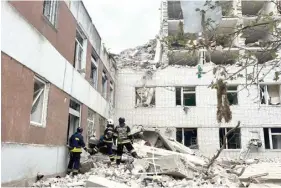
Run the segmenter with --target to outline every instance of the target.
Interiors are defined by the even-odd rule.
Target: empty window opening
[[[265,149],[281,149],[281,128],[265,128],[263,129],[264,133]]]
[[[107,79],[108,81],[106,74],[105,70],[104,72],[103,70],[102,77],[102,93],[105,98],[106,98],[107,94]]]
[[[195,128],[177,128],[176,131],[176,140],[186,146],[194,149],[198,149],[197,133],[197,129]]]
[[[226,149],[241,149],[241,139],[240,130],[239,128],[237,129],[233,132],[227,136],[226,141],[226,147],[223,148]],[[233,128],[220,128],[219,131],[220,143],[220,147],[222,147],[224,143],[223,144],[223,140],[224,136],[228,133],[227,132],[231,130]]]
[[[114,86],[112,82],[110,80],[110,102],[114,107]]]
[[[57,19],[58,5],[58,1],[56,0],[45,0],[43,4],[43,13],[46,18],[47,18],[52,25],[56,26]]]
[[[280,92],[281,94],[281,90],[280,85],[260,85],[260,102],[261,104],[270,105],[280,105],[281,97]]]
[[[96,90],[97,86],[98,72],[98,64],[97,60],[94,55],[92,55],[91,60],[91,73],[90,75],[91,83],[94,87]]]
[[[47,104],[47,97],[48,93],[47,88],[47,84],[42,80],[36,77],[34,79],[33,102],[32,103],[31,115],[30,119],[33,125],[34,124],[43,125],[44,120],[46,116],[47,110],[46,106]]]
[[[177,88],[175,89],[176,91],[176,105],[182,105],[181,100],[181,88]]]
[[[135,101],[136,103],[136,107],[154,107],[155,105],[155,88],[148,88],[144,87],[142,88],[137,88],[135,89],[136,97]]]
[[[76,31],[75,48],[75,62],[74,66],[79,72],[83,68],[82,65],[84,50],[83,46],[84,44],[84,38],[82,34],[82,32],[77,29]]]
[[[230,105],[237,105],[238,103],[237,88],[237,86],[228,86],[227,89],[227,97]]]
[[[69,140],[70,136],[75,133],[77,128],[80,126],[80,121],[81,107],[79,103],[74,100],[70,100],[69,109],[68,125],[67,138],[67,144]]]

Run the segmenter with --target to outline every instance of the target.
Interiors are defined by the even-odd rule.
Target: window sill
[[[272,105],[260,104],[260,107],[269,107],[274,108],[279,107],[280,109],[281,105]]]
[[[58,31],[55,25],[52,24],[47,17],[43,14],[42,17],[45,22],[51,27],[52,27],[52,28],[56,33]]]
[[[229,151],[240,152],[242,150],[240,149],[224,149],[224,151]]]
[[[43,128],[47,127],[46,126],[40,123],[35,122],[31,121],[30,120],[30,125],[33,126]]]
[[[281,149],[265,149],[266,152],[281,152]]]

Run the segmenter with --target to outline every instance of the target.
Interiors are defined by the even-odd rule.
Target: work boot
[[[71,169],[67,169],[67,175],[71,175],[70,174],[72,170]]]

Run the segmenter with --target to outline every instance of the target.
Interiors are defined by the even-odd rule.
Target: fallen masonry
[[[123,187],[177,187],[258,187],[263,187],[267,185],[281,186],[281,166],[280,159],[265,162],[260,160],[248,159],[243,161],[232,159],[218,158],[208,169],[207,167],[211,160],[197,155],[189,148],[173,151],[173,147],[180,144],[173,140],[170,140],[164,136],[156,132],[170,147],[162,148],[156,148],[153,143],[147,146],[147,140],[139,140],[133,144],[141,159],[134,159],[127,154],[123,156],[125,162],[118,166],[109,162],[108,156],[99,153],[92,156],[84,152],[81,157],[81,170],[83,174],[79,174],[73,177],[68,175],[60,178],[55,178],[43,179],[33,184],[33,187]],[[271,166],[270,169],[265,167]]]

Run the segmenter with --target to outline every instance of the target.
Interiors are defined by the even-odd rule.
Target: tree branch
[[[237,123],[236,127],[233,128],[229,131],[227,133],[224,137],[223,140],[223,144],[219,150],[217,152],[212,158],[207,166],[207,171],[210,167],[215,161],[219,156],[222,151],[226,146],[226,141],[228,136],[238,128],[240,127],[240,123],[242,122],[238,121],[238,125]]]

